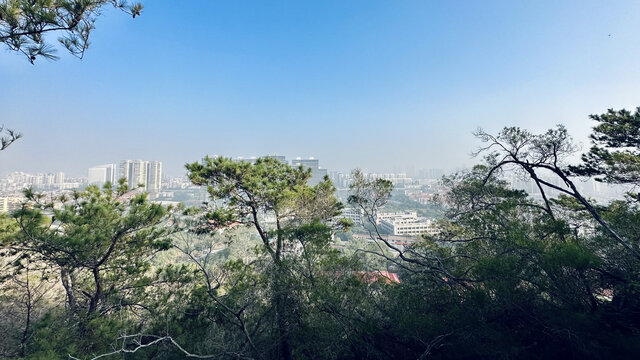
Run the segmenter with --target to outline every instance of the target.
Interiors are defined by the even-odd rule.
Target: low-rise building
[[[438,231],[432,219],[418,217],[416,211],[408,211],[410,212],[392,213],[380,213],[377,217],[377,221],[382,229],[387,232],[394,235],[405,235],[415,236],[425,234],[436,235]]]
[[[361,224],[363,223],[364,211],[359,208],[347,207],[342,210],[342,212],[341,216],[352,221],[356,224]]]

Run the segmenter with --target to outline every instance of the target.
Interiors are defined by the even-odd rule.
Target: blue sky
[[[578,142],[588,146],[589,114],[603,112],[608,108],[631,108],[640,105],[640,2],[632,1],[328,1],[147,1],[142,17],[134,19],[111,9],[98,19],[86,57],[79,61],[60,49],[58,61],[39,60],[35,66],[13,52],[0,50],[0,123],[20,130],[26,136],[0,155],[0,173],[11,171],[64,171],[71,175],[85,175],[89,166],[131,158],[163,161],[169,175],[182,175],[184,163],[198,160],[206,154],[247,156],[277,153],[293,157],[315,156],[329,170],[347,170],[357,167],[373,170],[402,170],[411,166],[418,168],[455,168],[474,164],[468,155],[479,145],[470,133],[479,127],[492,131],[513,125],[540,131],[559,123],[565,124]]]

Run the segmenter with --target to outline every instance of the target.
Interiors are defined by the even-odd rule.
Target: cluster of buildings
[[[425,234],[436,235],[438,231],[433,219],[418,216],[417,211],[404,211],[402,212],[380,212],[375,215],[375,221],[379,228],[386,234],[401,236],[408,236],[413,237]],[[364,218],[364,213],[359,209],[350,207],[344,209],[342,213],[343,217],[351,220],[355,223],[362,224],[368,220]]]
[[[88,175],[88,184],[93,185],[102,186],[107,182],[116,183],[119,179],[124,178],[129,188],[140,188],[151,193],[156,193],[160,191],[162,187],[162,162],[158,161],[134,160],[122,160],[117,168],[115,164],[110,164],[100,165],[89,168]]]
[[[49,173],[40,173],[32,174],[21,172],[13,172],[0,179],[0,213],[6,213],[11,212],[20,208],[25,200],[23,190],[27,188],[32,188],[41,191],[46,191],[54,194],[79,188],[86,185],[86,179],[80,178],[67,178],[63,172]]]
[[[290,161],[287,160],[285,156],[281,155],[266,155],[265,158],[271,158],[279,161],[285,164],[291,165],[293,167],[301,167],[311,170],[311,177],[309,180],[308,184],[312,186],[317,184],[321,182],[328,173],[326,169],[319,167],[319,160],[312,157],[305,159],[298,157]],[[253,157],[246,158],[242,157],[238,157],[233,160],[239,162],[241,161],[253,163],[259,158]],[[218,157],[218,154],[211,157],[214,158]]]
[[[10,174],[6,177],[0,180],[0,191],[4,192],[21,191],[22,189],[30,187],[49,190],[70,188],[73,184],[68,183],[69,179],[65,179],[65,175],[63,172],[51,173],[44,173],[30,174],[22,172],[15,172]]]
[[[364,172],[363,175],[368,179],[372,179],[379,178],[391,181],[394,186],[405,186],[417,182],[412,178],[408,177],[406,173],[370,173]],[[339,189],[346,189],[350,186],[353,181],[352,173],[343,173],[335,171],[331,171],[328,175],[333,184]]]
[[[417,171],[412,171],[413,175],[404,172],[388,173],[365,172],[364,175],[369,179],[379,178],[391,181],[395,187],[413,188],[421,186],[425,184],[433,184],[438,182],[444,174],[443,169],[425,169]],[[331,171],[328,175],[334,185],[339,189],[347,189],[352,182],[352,175],[349,173],[343,173],[335,171]]]
[[[70,190],[80,189],[90,185],[102,186],[107,182],[115,183],[121,178],[125,178],[130,188],[140,188],[151,193],[156,198],[162,187],[162,163],[158,161],[130,160],[122,160],[118,166],[111,164],[100,165],[89,168],[87,177],[74,178],[66,177],[63,172],[30,174],[22,172],[13,172],[0,180],[0,213],[7,213],[19,209],[25,200],[22,191],[27,188],[32,188],[38,191],[45,191],[51,195],[60,195]]]
[[[123,177],[129,187],[149,192],[155,201],[174,203],[180,202],[190,205],[199,205],[208,198],[202,188],[194,186],[186,177],[168,178],[163,177],[163,165],[161,161],[138,160],[123,160],[118,163],[111,163],[89,167],[86,178],[67,178],[63,172],[31,174],[16,172],[0,180],[0,212],[12,211],[24,201],[22,190],[29,187],[41,191],[49,191],[53,194],[75,189],[80,189],[88,185],[103,186],[106,182],[116,183]],[[328,176],[339,190],[337,196],[347,198],[348,188],[352,181],[352,173],[330,172],[320,166],[320,160],[312,157],[288,160],[284,155],[267,155],[267,157],[295,167],[302,167],[311,171],[310,185],[316,185]],[[406,192],[412,199],[420,202],[416,195],[425,196],[420,189],[424,190],[420,180],[409,177],[404,171],[396,173],[366,173],[367,178],[381,178],[389,180],[398,188]],[[398,220],[386,219],[390,234],[415,235],[428,228],[421,225],[422,219],[414,221],[417,225],[412,225],[405,229]],[[255,162],[258,157],[236,157],[235,161]],[[425,173],[420,175],[438,176],[442,174],[441,170],[430,170],[429,174]],[[359,223],[360,213],[347,215]]]

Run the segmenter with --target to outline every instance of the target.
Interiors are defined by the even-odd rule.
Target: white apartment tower
[[[158,192],[161,190],[162,182],[162,163],[158,161],[148,161],[147,178],[147,186],[146,190],[150,192]]]
[[[59,172],[54,174],[54,184],[58,186],[60,189],[64,188],[65,179],[65,175],[63,172]]]
[[[128,185],[131,188],[143,187],[145,191],[153,192],[157,192],[161,190],[162,168],[162,163],[158,161],[128,160],[124,160],[120,162],[119,171],[119,178],[125,178]]]

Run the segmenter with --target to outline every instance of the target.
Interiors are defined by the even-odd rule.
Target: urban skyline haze
[[[293,160],[296,156],[320,158],[325,169],[343,171],[359,166],[374,171],[415,168],[460,168],[477,162],[468,155],[480,144],[471,135],[478,126],[494,132],[505,126],[520,126],[539,132],[562,122],[585,149],[592,124],[587,115],[605,112],[607,108],[635,108],[640,88],[639,2],[584,1],[580,3],[548,1],[525,2],[345,1],[303,1],[164,2],[143,0],[144,13],[134,20],[110,10],[98,19],[85,58],[79,61],[60,49],[58,61],[38,61],[34,67],[19,55],[6,50],[0,55],[1,123],[24,133],[24,137],[0,154],[0,175],[13,171],[42,172],[62,171],[74,176],[86,175],[87,167],[130,159],[159,159],[170,177],[184,174],[184,163],[197,161],[207,154],[218,154],[232,157],[279,153]]]

